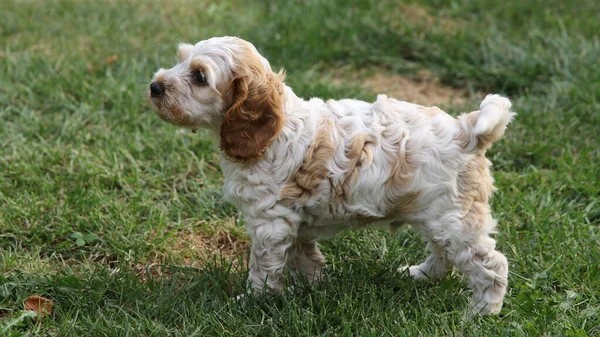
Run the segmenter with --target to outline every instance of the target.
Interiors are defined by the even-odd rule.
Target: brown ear
[[[279,133],[284,126],[283,101],[283,73],[275,74],[271,72],[260,71],[245,72],[234,79],[232,83],[233,97],[233,103],[226,113],[220,132],[221,141],[220,146],[228,158],[235,161],[244,162],[262,157],[263,153]]]

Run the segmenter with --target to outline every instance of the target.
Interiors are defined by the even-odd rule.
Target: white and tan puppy
[[[252,241],[249,266],[249,283],[255,290],[282,291],[284,267],[288,267],[292,275],[302,275],[313,281],[320,278],[325,259],[315,242],[347,228],[359,228],[376,223],[410,223],[426,238],[431,254],[423,263],[405,268],[416,279],[444,277],[452,264],[467,276],[473,292],[471,313],[489,314],[500,312],[507,286],[508,263],[504,255],[495,250],[495,240],[489,237],[496,225],[488,202],[495,188],[485,153],[494,141],[500,139],[513,116],[510,100],[497,95],[488,95],[480,105],[480,110],[454,118],[437,108],[420,106],[379,95],[374,103],[349,99],[324,101],[318,98],[307,100],[297,97],[291,88],[285,85],[283,72],[274,73],[268,62],[251,43],[235,37],[217,37],[194,44],[180,44],[178,53],[179,61],[174,67],[157,71],[147,93],[162,120],[191,129],[206,128],[215,136],[222,152],[221,166],[224,176],[224,195],[242,214]]]

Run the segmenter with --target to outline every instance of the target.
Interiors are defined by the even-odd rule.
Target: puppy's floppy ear
[[[181,62],[187,59],[191,53],[194,47],[193,45],[185,43],[180,43],[179,42],[177,55],[178,55],[179,62]]]
[[[244,65],[242,70],[237,73],[232,82],[231,88],[233,95],[232,105],[225,114],[223,123],[220,131],[221,141],[220,146],[228,158],[235,161],[244,162],[261,158],[266,149],[279,133],[284,126],[283,99],[283,83],[284,73],[275,74],[258,63],[258,65],[252,66]]]

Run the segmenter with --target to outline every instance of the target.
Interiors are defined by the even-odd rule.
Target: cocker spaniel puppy
[[[318,239],[332,236],[341,230],[379,224],[410,223],[426,238],[431,254],[423,263],[405,268],[415,279],[442,278],[452,265],[465,274],[473,291],[471,313],[490,314],[500,312],[507,286],[508,263],[504,255],[495,250],[495,240],[489,237],[497,223],[492,217],[489,203],[494,187],[485,153],[492,143],[500,139],[513,116],[510,100],[497,95],[488,95],[481,104],[479,110],[454,118],[435,107],[426,107],[379,95],[374,103],[348,99],[325,101],[319,98],[305,100],[296,96],[291,88],[285,85],[283,72],[274,73],[268,62],[251,43],[235,37],[217,37],[192,44],[180,44],[178,50],[179,61],[173,68],[157,70],[147,93],[160,118],[170,123],[194,130],[205,127],[214,135],[221,149],[221,166],[224,176],[224,195],[242,214],[252,241],[249,265],[249,284],[256,290],[282,292],[284,267],[288,267],[292,275],[302,275],[312,281],[319,280],[325,260],[317,244]]]

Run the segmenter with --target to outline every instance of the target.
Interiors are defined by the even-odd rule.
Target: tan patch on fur
[[[410,161],[411,152],[408,147],[409,142],[407,140],[408,134],[404,134],[399,144],[397,144],[399,150],[391,155],[394,161],[391,168],[390,177],[386,182],[386,189],[393,189],[406,186],[412,177],[414,168]]]
[[[207,71],[206,67],[203,63],[203,59],[199,59],[195,58],[197,59],[192,59],[190,62],[190,67],[189,65],[190,71],[199,71],[205,74],[207,73]]]
[[[400,215],[407,214],[417,211],[419,207],[419,202],[420,192],[409,192],[400,195],[396,197],[393,201],[391,205],[391,210],[396,213]]]
[[[460,122],[461,118],[465,121],[467,128],[472,129],[476,123],[477,117],[477,112],[472,112],[470,113],[461,115],[457,120],[456,123],[459,131],[455,134],[454,138],[457,142],[462,148],[467,148],[470,142],[469,133],[462,126]]]
[[[349,146],[346,150],[346,156],[349,161],[348,166],[348,170],[341,184],[341,191],[335,192],[334,198],[341,200],[349,196],[351,186],[355,183],[359,173],[359,170],[363,167],[371,165],[373,158],[373,154],[370,145],[377,145],[377,140],[375,136],[364,133],[358,133],[352,139]]]
[[[299,170],[283,188],[280,193],[280,199],[284,205],[291,205],[298,201],[305,202],[315,193],[320,183],[326,178],[329,173],[327,166],[327,162],[335,155],[336,149],[336,145],[331,138],[331,133],[334,127],[334,122],[330,119],[326,119],[320,122],[320,127],[317,129],[315,137],[303,160],[303,162]]]
[[[350,145],[346,151],[346,156],[352,163],[351,165],[355,167],[360,167],[364,165],[370,165],[373,159],[373,153],[369,147],[372,143],[374,146],[377,142],[377,139],[372,135],[365,133],[357,133],[351,141]]]
[[[154,80],[155,82],[162,83],[164,84],[165,82],[164,74],[160,74],[156,76]]]
[[[283,106],[284,72],[277,74],[265,69],[258,56],[244,43],[241,48],[243,52],[236,56],[239,67],[234,70],[235,75],[231,85],[233,101],[224,118],[220,133],[221,139],[220,146],[229,159],[242,162],[261,158],[264,152],[283,127],[285,121],[284,114],[282,110]]]
[[[430,72],[425,70],[420,71],[416,77],[412,78],[403,76],[386,69],[380,68],[361,69],[357,70],[347,67],[343,67],[334,71],[332,82],[337,85],[350,81],[361,83],[361,86],[376,94],[385,94],[390,97],[409,102],[427,106],[448,104],[461,105],[468,101],[469,95],[466,90],[455,88],[441,84],[440,80]]]
[[[421,111],[430,118],[434,118],[436,116],[440,114],[442,114],[446,113],[437,107],[421,107],[420,110]]]
[[[407,132],[402,137],[397,145],[398,150],[389,156],[394,160],[392,164],[389,177],[384,186],[388,192],[388,200],[389,198],[388,208],[389,212],[400,214],[406,214],[415,211],[419,206],[418,202],[420,194],[415,191],[408,191],[408,186],[413,178],[414,172],[414,166],[411,162],[412,152]]]
[[[472,228],[476,229],[482,225],[491,212],[488,202],[495,189],[493,185],[493,180],[488,169],[491,163],[481,154],[468,163],[464,171],[459,174],[458,181],[458,185],[459,195],[458,200],[463,211],[463,222]]]
[[[166,90],[164,94],[158,99],[152,99],[149,94],[147,95],[149,100],[153,103],[156,108],[156,112],[159,117],[165,121],[172,124],[182,126],[189,126],[193,124],[191,120],[189,115],[182,110],[175,100],[170,97],[171,90],[169,90],[169,84],[165,83]]]
[[[477,144],[473,147],[469,134],[461,125],[459,121],[461,119],[465,121],[466,126],[470,131],[474,128],[477,122],[477,117],[480,111],[474,111],[467,114],[461,115],[457,121],[459,129],[457,133],[454,138],[462,148],[470,150],[476,150],[480,153],[484,153],[488,149],[490,148],[492,144],[495,139],[492,139],[493,135],[481,135],[477,137]],[[469,149],[470,145],[473,148]]]
[[[173,105],[166,108],[171,114],[172,118],[171,116],[170,122],[177,125],[185,125],[187,115],[176,105]]]

